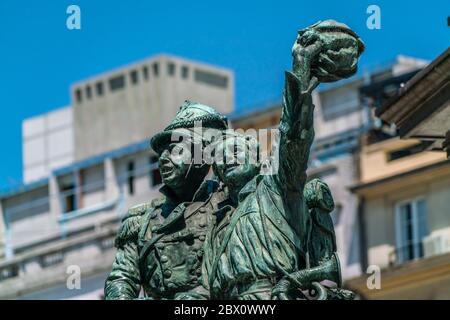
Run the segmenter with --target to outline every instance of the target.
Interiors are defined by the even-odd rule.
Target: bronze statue
[[[173,140],[174,129],[189,128],[186,141],[193,145],[187,149],[204,149],[206,145],[214,145],[216,153],[235,156],[236,148],[228,148],[230,141],[240,144],[244,152],[258,147],[255,139],[223,131],[223,138],[212,142],[204,137],[196,138],[193,128],[196,121],[202,121],[203,127],[226,130],[225,119],[207,106],[188,103],[182,108],[172,124],[152,139],[152,146],[160,155],[160,169],[165,186],[160,190],[167,197],[131,209],[124,221],[116,241],[118,250],[113,269],[105,284],[105,295],[107,299],[126,298],[137,298],[141,285],[149,299],[351,299],[354,294],[340,288],[340,268],[336,250],[335,236],[330,214],[335,205],[327,185],[319,180],[307,181],[306,172],[310,148],[314,137],[312,91],[322,82],[330,82],[351,76],[356,72],[358,58],[364,49],[363,43],[355,33],[345,25],[332,20],[325,20],[300,31],[292,49],[293,70],[286,72],[278,144],[273,151],[272,165],[279,169],[271,174],[261,173],[259,164],[251,161],[251,156],[245,156],[242,163],[214,162],[213,169],[220,182],[203,181],[209,169],[208,164],[189,161],[177,166],[175,151],[183,146]],[[335,282],[337,286],[322,284],[324,280]]]
[[[307,205],[307,199],[304,194],[308,156],[314,135],[313,120],[313,107],[311,93],[321,81],[334,81],[356,73],[356,63],[363,49],[362,41],[346,26],[334,21],[325,21],[316,24],[300,32],[293,48],[293,72],[287,72],[283,97],[283,107],[281,121],[279,126],[280,138],[278,149],[278,173],[271,175],[258,175],[242,188],[239,194],[239,203],[224,224],[212,229],[211,242],[205,250],[203,277],[212,299],[305,299],[309,297],[303,291],[308,291],[321,299],[329,297],[346,299],[352,296],[347,292],[323,287],[319,282],[330,279],[340,285],[340,271],[335,248],[334,231],[329,216],[321,217],[317,215],[328,215],[332,205],[315,200],[310,200],[311,210]],[[315,192],[307,194],[311,199],[321,196],[320,189],[312,188]],[[288,290],[283,291],[283,282],[289,283]],[[325,225],[325,233],[320,233]]]
[[[211,220],[211,195],[217,188],[217,182],[208,180],[204,181],[210,166],[204,163],[195,164],[193,158],[188,162],[178,159],[184,152],[193,154],[195,148],[203,149],[206,143],[202,136],[197,139],[194,124],[200,120],[205,128],[227,129],[227,119],[208,106],[186,101],[177,114],[173,122],[162,132],[153,137],[151,144],[153,149],[160,155],[159,166],[164,186],[159,190],[164,196],[149,203],[138,205],[130,209],[122,224],[116,239],[117,254],[114,264],[105,284],[105,299],[135,299],[139,297],[139,293],[142,287],[146,299],[174,299],[177,293],[194,289],[199,286],[199,278],[201,274],[201,260],[205,235]],[[180,142],[172,141],[176,133],[185,140]]]

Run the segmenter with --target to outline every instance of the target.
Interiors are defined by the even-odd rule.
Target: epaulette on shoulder
[[[166,201],[165,197],[159,197],[161,198],[156,198],[151,201],[151,206],[154,207],[160,207],[163,203],[164,205],[165,199]]]
[[[117,236],[115,240],[115,245],[117,248],[121,247],[128,242],[137,240],[138,235],[141,223],[141,219],[144,214],[152,207],[152,203],[144,203],[132,207],[129,209],[126,215],[122,220],[122,224],[120,228]]]

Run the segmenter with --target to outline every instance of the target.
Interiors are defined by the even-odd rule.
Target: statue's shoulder
[[[125,216],[122,220],[122,223],[115,241],[115,246],[119,248],[129,242],[137,241],[138,236],[142,223],[145,219],[145,214],[150,212],[159,207],[165,202],[165,196],[160,198],[154,199],[150,202],[148,202],[136,205],[130,208]]]

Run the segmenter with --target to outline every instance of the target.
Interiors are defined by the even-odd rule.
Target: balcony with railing
[[[442,232],[424,237],[421,241],[417,242],[412,242],[400,247],[398,247],[391,251],[389,255],[389,266],[395,266],[400,265],[408,262],[418,260],[425,259],[436,256],[443,255],[450,253],[450,229],[448,234],[444,229]]]

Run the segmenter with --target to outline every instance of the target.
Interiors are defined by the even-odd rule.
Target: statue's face
[[[259,167],[256,161],[256,158],[252,159],[251,151],[253,153],[250,142],[243,137],[235,137],[224,140],[224,143],[220,143],[216,148],[216,152],[223,154],[223,161],[214,163],[213,165],[217,174],[223,183],[229,186],[240,185],[242,186],[253,178],[259,171]]]
[[[159,168],[161,175],[163,183],[172,189],[176,189],[181,187],[184,185],[184,181],[187,175],[190,166],[190,162],[184,160],[183,157],[186,149],[184,148],[182,143],[171,143],[168,148],[163,151],[159,159]]]

